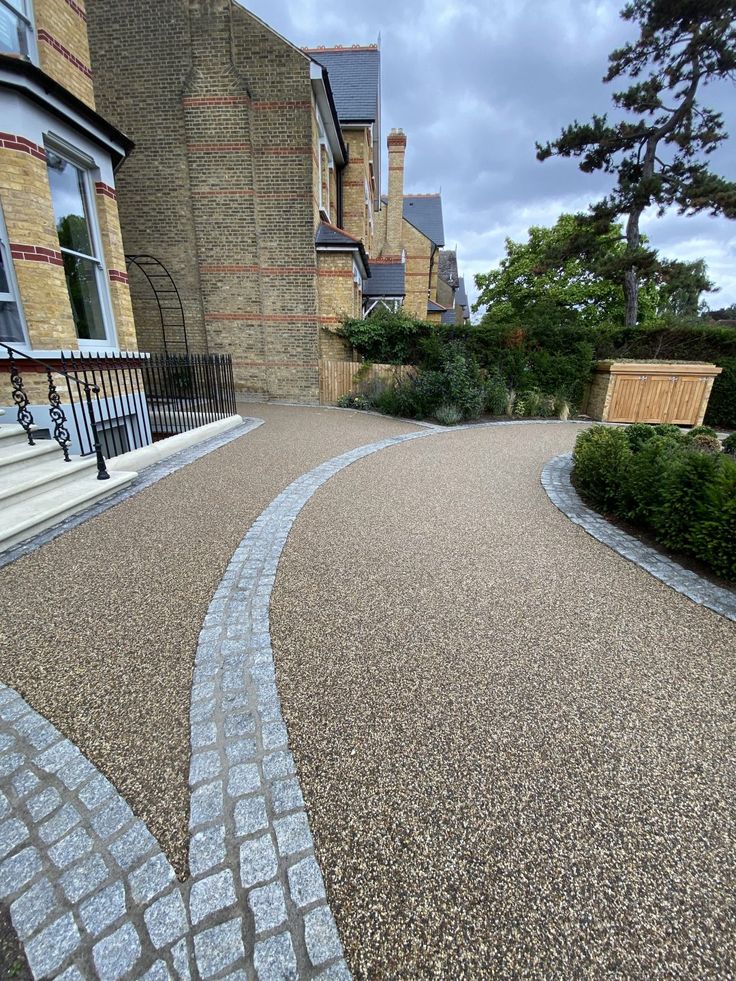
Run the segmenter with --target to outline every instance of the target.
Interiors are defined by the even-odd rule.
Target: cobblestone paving
[[[620,529],[584,504],[571,483],[572,454],[566,453],[556,457],[547,464],[542,473],[541,482],[552,502],[572,521],[583,528],[592,536],[650,573],[697,604],[705,606],[731,620],[736,621],[736,596],[732,591],[718,586]]]
[[[296,515],[319,486],[344,467],[380,449],[432,434],[427,430],[386,439],[340,455],[293,482],[257,519],[235,553],[208,610],[198,646],[191,702],[190,834],[190,879],[182,886],[154,838],[107,779],[77,749],[9,687],[0,687],[0,899],[7,905],[34,977],[101,978],[233,977],[338,979],[349,977],[336,925],[329,909],[276,690],[268,621],[269,600],[280,554]]]

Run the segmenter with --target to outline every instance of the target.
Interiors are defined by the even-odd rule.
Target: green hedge
[[[736,460],[727,453],[713,451],[712,438],[704,433],[690,439],[674,427],[637,424],[624,429],[595,426],[579,435],[574,452],[573,481],[580,492],[595,508],[640,524],[667,547],[700,560],[723,578],[736,581]]]

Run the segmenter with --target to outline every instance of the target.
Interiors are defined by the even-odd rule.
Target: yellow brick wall
[[[422,319],[427,319],[428,292],[432,243],[408,222],[403,220],[402,227],[403,246],[406,252],[406,297],[404,303],[404,309],[412,315]]]
[[[369,217],[366,213],[365,188],[367,181],[370,188],[370,166],[371,152],[369,139],[371,131],[367,128],[348,130],[344,134],[349,150],[348,164],[343,172],[343,227],[350,234],[362,240],[369,255],[374,254],[375,242]]]
[[[129,286],[114,277],[114,273],[125,273],[126,269],[124,249],[116,201],[106,194],[97,192],[96,197],[97,212],[105,261],[109,274],[113,273],[108,282],[116,330],[118,346],[124,350],[136,350],[138,346],[130,295]]]
[[[353,280],[353,262],[352,253],[332,253],[318,252],[317,257],[319,314],[321,323],[320,336],[320,357],[336,360],[351,360],[352,353],[345,341],[334,333],[343,317],[357,317],[361,315],[362,298],[359,290]]]
[[[59,242],[54,220],[46,164],[32,155],[11,150],[0,149],[0,199],[11,244],[40,247],[59,253]],[[69,348],[76,347],[76,334],[70,308],[63,267],[43,262],[16,258],[13,262],[31,346],[38,349]]]
[[[93,84],[91,73],[91,62],[85,15],[85,0],[35,0],[34,5],[39,62],[43,71],[92,108],[95,104]]]

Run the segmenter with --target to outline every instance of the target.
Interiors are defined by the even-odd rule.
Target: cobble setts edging
[[[685,568],[662,553],[625,532],[585,505],[571,483],[572,463],[572,454],[566,453],[556,457],[544,467],[541,477],[541,483],[551,500],[571,521],[580,526],[590,535],[642,568],[661,581],[698,604],[706,607],[731,620],[736,621],[736,594]]]

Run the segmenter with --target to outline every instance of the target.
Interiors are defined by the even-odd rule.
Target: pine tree
[[[708,213],[736,218],[736,184],[712,173],[705,158],[727,138],[721,114],[700,104],[699,94],[710,81],[736,79],[736,0],[634,0],[621,11],[622,18],[639,24],[639,38],[610,54],[605,83],[627,76],[634,81],[627,89],[613,94],[613,104],[626,115],[621,121],[609,122],[608,117],[594,115],[591,123],[567,126],[556,141],[537,146],[537,158],[542,161],[552,156],[580,158],[580,169],[588,174],[599,170],[617,177],[612,193],[592,207],[592,221],[626,215],[626,250],[622,272],[627,327],[638,321],[638,288],[640,271],[652,272],[657,254],[641,245],[640,219],[645,209],[656,204],[660,216],[673,205],[683,214]]]

